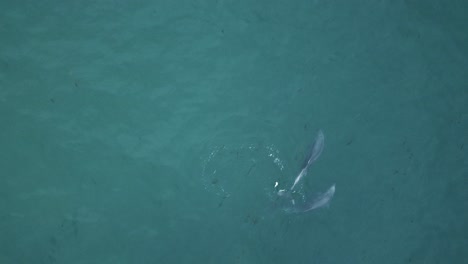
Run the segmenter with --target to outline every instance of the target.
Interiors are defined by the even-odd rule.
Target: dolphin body
[[[302,169],[298,175],[295,179],[290,189],[289,190],[283,189],[278,191],[277,194],[279,197],[283,198],[288,201],[288,205],[285,206],[285,211],[294,213],[298,213],[305,212],[320,208],[328,205],[333,197],[336,189],[334,183],[325,193],[316,195],[311,199],[307,199],[304,195],[300,202],[296,202],[295,195],[295,189],[297,185],[307,174],[309,167],[318,159],[322,152],[324,148],[324,140],[325,138],[322,130],[319,130],[317,135],[307,156],[302,165]]]

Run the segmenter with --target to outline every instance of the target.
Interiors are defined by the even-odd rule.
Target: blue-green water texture
[[[306,263],[331,264],[468,263],[468,1],[381,0],[377,1],[313,0],[282,1],[274,0],[171,0],[35,1],[1,1],[0,6],[0,264],[175,264],[267,264]]]

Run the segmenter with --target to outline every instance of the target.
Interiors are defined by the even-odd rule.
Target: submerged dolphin
[[[317,195],[312,199],[308,199],[303,196],[302,202],[296,203],[294,196],[295,191],[294,190],[297,185],[307,174],[309,168],[318,158],[321,154],[324,148],[324,140],[325,138],[323,133],[320,129],[310,150],[310,151],[302,165],[302,169],[298,175],[295,179],[290,189],[288,190],[283,189],[278,191],[277,194],[278,196],[283,198],[289,200],[290,204],[285,208],[286,211],[291,212],[304,212],[316,209],[328,205],[330,201],[333,197],[335,192],[335,184],[332,185],[325,193]],[[277,184],[276,182],[275,186],[276,188]]]
[[[324,146],[324,136],[323,131],[319,130],[318,134],[312,146],[308,156],[307,157],[303,163],[302,169],[298,176],[296,178],[290,190],[293,191],[294,188],[297,184],[307,173],[308,168],[312,165],[312,163],[316,161],[321,154],[323,150]]]

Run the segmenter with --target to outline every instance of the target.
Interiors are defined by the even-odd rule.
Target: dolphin
[[[289,202],[284,211],[298,213],[305,212],[320,208],[329,204],[334,195],[336,188],[334,183],[326,192],[322,194],[315,195],[313,199],[308,199],[303,194],[302,201],[297,204],[294,198],[295,189],[297,185],[307,174],[308,170],[313,163],[317,160],[323,151],[324,147],[324,143],[325,137],[323,131],[319,130],[315,139],[307,156],[302,165],[301,171],[295,179],[292,185],[289,189],[282,189],[277,192],[277,195],[282,198],[283,198]],[[275,187],[279,184],[275,183]]]
[[[304,177],[307,173],[308,168],[316,161],[321,154],[323,150],[324,146],[324,140],[325,138],[323,133],[322,130],[319,130],[315,140],[312,146],[308,156],[306,156],[306,158],[303,163],[301,171],[297,177],[296,178],[291,188],[290,187],[290,191],[293,191],[298,182]]]

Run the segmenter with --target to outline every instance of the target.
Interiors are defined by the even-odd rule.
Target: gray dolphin
[[[324,142],[325,138],[322,130],[319,130],[310,150],[303,163],[301,171],[295,179],[290,189],[282,189],[277,192],[277,195],[287,201],[287,205],[285,207],[285,211],[290,212],[298,213],[305,212],[323,207],[328,205],[333,197],[336,189],[335,184],[332,185],[325,193],[316,195],[312,198],[308,198],[302,195],[302,201],[296,203],[295,194],[295,189],[297,185],[307,174],[309,167],[318,159],[322,152],[324,148]],[[276,182],[275,186],[276,188],[277,184]]]

